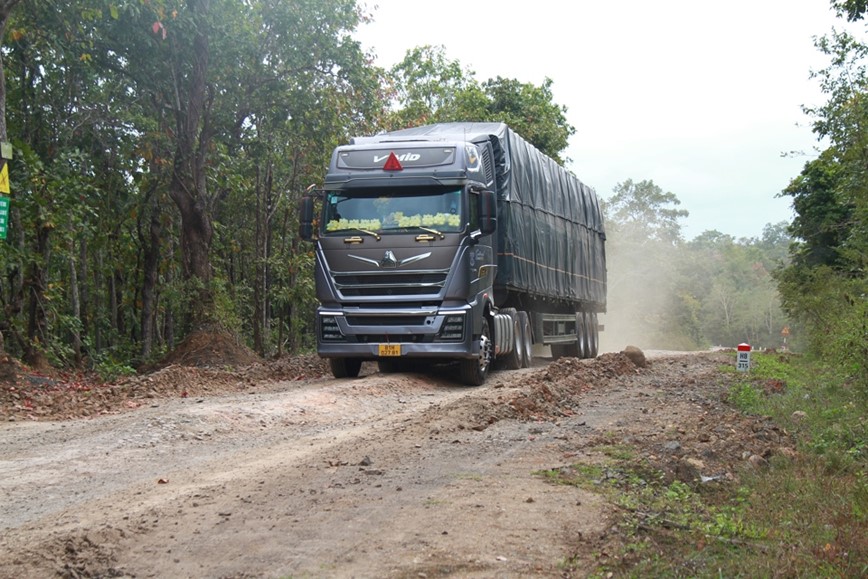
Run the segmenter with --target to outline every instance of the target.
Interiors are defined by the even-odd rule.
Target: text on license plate
[[[401,356],[401,344],[379,344],[378,352],[379,356]]]

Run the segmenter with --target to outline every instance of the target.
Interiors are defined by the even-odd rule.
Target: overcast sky
[[[818,144],[801,106],[822,104],[825,100],[810,72],[824,67],[827,61],[814,47],[812,38],[845,26],[831,11],[828,0],[731,0],[725,3],[688,0],[553,1],[445,0],[424,3],[407,0],[360,0],[370,8],[375,22],[362,26],[356,37],[377,56],[377,64],[387,69],[402,59],[408,49],[427,44],[444,46],[447,57],[472,70],[479,83],[498,76],[541,85],[546,77],[551,78],[555,103],[566,106],[568,122],[577,129],[564,156],[572,160],[567,166],[584,182],[594,187],[601,198],[609,198],[615,185],[626,180],[649,180],[677,196],[691,215],[682,222],[687,240],[709,229],[739,237],[760,237],[764,225],[793,219],[789,199],[775,197],[814,155]],[[787,151],[803,151],[806,155],[781,157]]]

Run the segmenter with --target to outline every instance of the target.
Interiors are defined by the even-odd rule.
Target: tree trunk
[[[209,62],[209,45],[205,21],[210,5],[209,0],[189,0],[188,5],[198,28],[194,36],[188,87],[178,87],[177,94],[187,94],[186,102],[178,103],[179,107],[176,111],[176,147],[169,193],[179,210],[181,218],[181,251],[184,276],[191,292],[191,324],[194,330],[215,320],[215,315],[210,254],[213,232],[206,180],[207,153],[212,136],[209,120],[210,104],[206,79]]]
[[[142,333],[140,355],[144,361],[151,355],[153,346],[154,330],[156,323],[156,289],[158,281],[158,267],[160,258],[159,251],[162,230],[161,226],[159,205],[155,195],[151,208],[151,214],[149,222],[148,239],[144,246],[144,252],[141,323],[141,329]]]
[[[114,271],[108,278],[107,288],[110,307],[110,322],[112,331],[109,337],[109,345],[113,347],[117,345],[117,338],[119,334],[119,330],[117,325],[119,305],[117,298],[118,294],[115,287],[116,281],[116,277]]]
[[[186,189],[177,179],[173,179],[170,194],[179,208],[181,219],[180,246],[184,279],[188,284],[187,292],[193,292],[188,296],[191,304],[190,313],[190,323],[194,329],[214,321],[214,298],[211,284],[212,276],[210,257],[210,250],[213,231],[210,214],[201,199],[190,199]]]
[[[262,356],[266,356],[268,325],[268,263],[270,252],[269,238],[271,215],[272,174],[270,166],[265,169],[265,175],[257,173],[256,196],[255,251],[254,302],[254,320],[253,329],[255,350]]]
[[[254,265],[255,269],[253,298],[254,302],[253,319],[253,335],[254,349],[260,356],[265,356],[265,346],[263,337],[265,324],[264,317],[264,303],[265,297],[263,289],[264,281],[264,261],[262,248],[264,244],[262,240],[264,228],[261,203],[261,192],[257,186],[256,196],[255,235],[255,248]]]
[[[72,315],[77,324],[72,331],[72,346],[75,364],[76,367],[81,367],[82,360],[81,315],[81,307],[79,285],[79,280],[74,253],[75,240],[70,240],[69,244],[70,256],[70,303]]]
[[[96,263],[96,267],[93,273],[93,312],[103,313],[102,288],[102,273],[104,261],[102,249],[97,249],[95,255]],[[104,345],[103,334],[103,323],[101,323],[101,318],[97,314],[93,328],[93,343],[94,351],[98,353],[102,351]]]
[[[50,247],[49,240],[51,228],[43,224],[37,225],[35,255],[39,257],[31,262],[29,277],[29,297],[27,345],[24,358],[26,363],[38,369],[46,369],[48,365],[44,350],[47,338],[47,322],[45,308],[45,293],[47,289],[47,281],[46,266],[49,262],[50,254]]]
[[[163,339],[167,350],[172,350],[175,345],[175,327],[174,304],[168,303],[165,309],[163,328]],[[171,267],[166,269],[165,280],[166,287],[172,287],[175,282],[175,269]],[[174,263],[175,259],[175,243],[168,244],[166,260],[170,263]]]
[[[79,268],[78,270],[79,278],[82,282],[79,288],[80,307],[82,312],[81,319],[82,327],[81,331],[83,336],[89,336],[91,326],[89,322],[89,297],[90,297],[88,280],[89,270],[89,259],[87,250],[88,246],[86,238],[82,238],[79,247]]]

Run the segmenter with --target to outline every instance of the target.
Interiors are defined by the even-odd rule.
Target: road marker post
[[[737,371],[746,372],[750,370],[750,358],[751,346],[746,343],[740,343],[737,348]]]

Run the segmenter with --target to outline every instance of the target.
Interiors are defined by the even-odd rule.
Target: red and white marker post
[[[750,358],[751,346],[746,343],[740,343],[737,348],[737,371],[746,372],[750,370]]]

